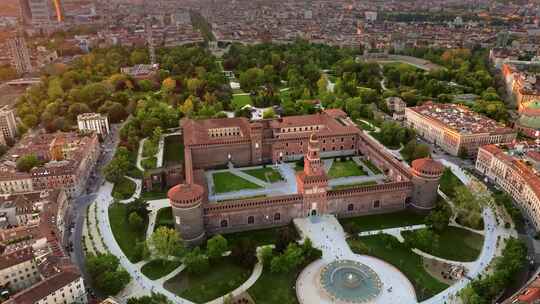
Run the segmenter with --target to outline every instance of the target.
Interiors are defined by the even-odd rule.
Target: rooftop
[[[33,251],[31,247],[27,247],[7,254],[0,255],[0,270],[6,269],[19,264],[32,260],[34,257]]]
[[[31,287],[20,292],[14,295],[7,303],[26,304],[33,304],[46,297],[56,291],[78,279],[82,276],[74,269],[67,269],[56,274],[36,284]]]
[[[461,134],[479,134],[483,133],[502,134],[515,132],[513,130],[496,121],[479,114],[471,110],[464,106],[453,104],[442,104],[429,102],[420,106],[409,108],[411,110],[443,126]]]

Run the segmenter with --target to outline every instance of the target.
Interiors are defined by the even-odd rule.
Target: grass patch
[[[249,95],[233,95],[232,104],[234,109],[239,109],[246,105],[251,104],[252,104],[251,96]]]
[[[265,245],[276,244],[281,229],[288,229],[290,234],[294,236],[297,240],[299,237],[297,231],[292,224],[287,226],[255,230],[247,231],[225,234],[224,236],[228,241],[230,249],[231,248],[243,239],[248,239],[254,242],[255,247],[261,246]]]
[[[136,183],[131,180],[125,177],[123,177],[120,181],[120,182],[115,183],[112,191],[112,195],[115,199],[119,199],[121,200],[130,198],[134,193],[136,189]]]
[[[172,211],[172,207],[166,207],[158,210],[156,217],[155,227],[154,230],[162,226],[165,226],[169,228],[174,228],[174,224]]]
[[[382,171],[369,160],[367,159],[363,159],[362,162],[365,165],[375,174],[382,174]]]
[[[332,187],[332,190],[336,190],[347,189],[356,187],[365,186],[375,185],[378,183],[374,181],[369,181],[367,182],[357,183],[345,185],[340,185]]]
[[[211,271],[197,275],[186,273],[181,273],[164,283],[165,288],[181,297],[197,303],[205,303],[219,297],[227,294],[235,289],[248,279],[252,270],[238,265],[232,262],[231,258],[223,258],[212,263],[211,267]]]
[[[263,271],[261,275],[254,285],[248,289],[248,293],[252,296],[253,300],[258,304],[294,304],[298,303],[295,291],[293,287],[296,283],[296,273],[272,273],[268,267],[263,269]]]
[[[184,159],[184,152],[183,137],[180,135],[173,135],[165,137],[164,142],[164,165],[166,166],[171,165],[175,165],[183,163]]]
[[[351,223],[355,223],[361,231],[367,231],[376,230],[399,227],[407,226],[411,225],[424,224],[426,216],[407,210],[397,212],[384,214],[378,214],[355,217],[338,219],[343,226],[345,226]]]
[[[361,120],[357,120],[356,122],[357,126],[361,128],[362,130],[366,130],[366,131],[370,132],[375,130],[371,125]]]
[[[280,173],[276,170],[272,168],[268,167],[263,167],[265,168],[261,168],[246,170],[241,171],[259,179],[263,181],[269,182],[271,183],[278,182],[283,180],[283,178]]]
[[[224,193],[237,191],[245,189],[258,189],[263,188],[251,182],[229,172],[219,172],[213,174],[214,190],[215,193]]]
[[[434,256],[454,261],[469,262],[475,261],[481,252],[484,239],[482,235],[457,227],[450,226],[443,231],[436,234],[439,236],[438,242],[431,242],[429,247],[417,248]],[[418,234],[419,230],[414,231],[403,231],[402,234],[406,239],[408,235]]]
[[[149,169],[153,169],[157,167],[157,158],[155,157],[151,157],[149,158],[148,158],[141,160],[141,165],[144,169],[148,170]]]
[[[422,301],[429,298],[449,287],[434,278],[424,269],[422,257],[414,253],[402,243],[399,242],[395,237],[388,235],[382,234],[359,238],[350,238],[347,240],[352,250],[356,253],[372,255],[385,261],[397,267],[411,282],[415,289],[418,301]]]
[[[140,197],[145,200],[154,200],[163,199],[167,198],[167,195],[168,189],[161,191],[146,191],[142,192]]]
[[[329,178],[337,178],[355,176],[364,176],[369,175],[363,169],[362,167],[358,165],[355,161],[351,160],[342,161],[336,158],[333,162],[328,174]]]
[[[383,139],[382,141],[381,133],[372,131],[371,133],[370,131],[370,135],[374,138],[380,143],[389,149],[394,150],[396,150],[400,148],[402,146],[398,145],[388,145],[384,144]]]
[[[119,246],[127,257],[132,263],[138,262],[136,247],[136,244],[145,240],[145,233],[148,222],[148,218],[144,219],[145,224],[143,229],[140,232],[131,228],[128,222],[127,204],[115,203],[109,207],[109,219],[112,232]]]
[[[454,198],[455,194],[455,189],[458,187],[463,185],[463,184],[452,172],[448,167],[444,171],[442,176],[440,180],[440,187],[441,191],[451,198]]]
[[[181,262],[177,260],[172,261],[168,260],[160,259],[156,259],[147,263],[141,268],[141,272],[151,280],[155,280],[167,275],[180,266]]]

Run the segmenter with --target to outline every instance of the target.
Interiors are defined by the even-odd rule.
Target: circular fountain
[[[381,291],[382,285],[380,280],[376,273],[369,267],[361,263],[349,260],[341,260],[332,262],[322,268],[320,275],[320,284],[325,292],[332,298],[334,302],[359,303],[369,303],[379,295]]]

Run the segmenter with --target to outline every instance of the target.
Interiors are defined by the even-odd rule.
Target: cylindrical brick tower
[[[412,202],[413,207],[419,210],[429,211],[434,208],[437,201],[439,181],[443,173],[444,168],[439,162],[429,158],[423,158],[412,161],[412,181],[413,185]]]
[[[202,186],[195,184],[180,184],[175,186],[168,191],[168,195],[172,208],[173,218],[176,230],[180,233],[181,237],[186,245],[193,246],[201,244],[205,238],[205,231],[203,219],[203,209],[202,204],[203,200],[204,190]]]

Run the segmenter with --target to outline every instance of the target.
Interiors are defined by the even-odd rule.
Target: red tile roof
[[[42,299],[46,297],[55,291],[60,289],[65,286],[77,280],[81,277],[77,270],[73,268],[69,268],[36,284],[31,287],[24,290],[14,295],[7,303],[20,304],[33,304]]]
[[[34,257],[33,251],[31,247],[27,247],[22,249],[21,249],[8,254],[1,255],[0,258],[0,270],[1,270],[32,260]]]

